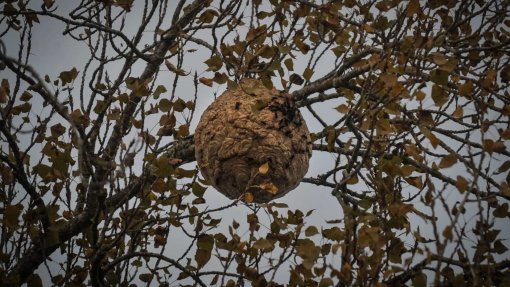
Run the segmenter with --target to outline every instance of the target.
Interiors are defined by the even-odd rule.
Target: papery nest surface
[[[243,195],[249,195],[249,201],[260,203],[265,203],[282,196],[297,187],[307,171],[311,154],[311,141],[308,129],[302,116],[292,100],[289,94],[273,89],[266,88],[260,81],[252,79],[244,79],[234,88],[228,89],[211,104],[202,115],[195,133],[195,155],[202,175],[221,193],[231,199],[243,198]]]

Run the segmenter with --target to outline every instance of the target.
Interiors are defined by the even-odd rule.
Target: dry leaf
[[[278,193],[278,189],[273,183],[269,182],[270,183],[263,183],[259,185],[260,188],[274,195]]]
[[[252,193],[251,192],[247,192],[245,193],[244,194],[244,201],[247,203],[252,203],[254,199],[254,197]]]
[[[269,164],[267,162],[265,163],[259,167],[259,173],[264,174],[266,174],[268,172],[269,168]]]

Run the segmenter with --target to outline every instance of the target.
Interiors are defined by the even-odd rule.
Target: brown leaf
[[[213,85],[213,79],[208,78],[204,77],[200,77],[202,78],[199,78],[199,81],[203,84],[207,86],[212,87]]]
[[[460,193],[464,193],[468,188],[469,187],[469,183],[465,178],[461,176],[457,176],[456,185],[456,186]]]
[[[439,164],[439,168],[447,168],[453,166],[456,162],[457,164],[457,156],[454,154],[450,154],[442,158]]]
[[[420,5],[419,0],[410,0],[407,8],[406,15],[407,17],[411,17],[415,14],[417,14],[419,13],[421,9]]]
[[[443,88],[438,85],[434,84],[432,87],[432,98],[436,106],[440,107],[445,104],[448,100],[448,96],[446,91]]]

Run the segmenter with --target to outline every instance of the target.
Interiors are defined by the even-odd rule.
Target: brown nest
[[[311,144],[310,135],[305,122],[288,93],[267,89],[260,81],[251,79],[243,79],[237,87],[226,91],[213,102],[206,110],[202,116],[195,133],[195,155],[202,174],[217,190],[231,199],[243,198],[247,201],[253,201],[259,203],[265,203],[282,196],[298,186],[308,169],[309,159],[311,155]]]

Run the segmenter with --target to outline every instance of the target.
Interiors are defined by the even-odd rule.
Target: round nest
[[[211,104],[202,115],[195,133],[195,155],[202,174],[218,191],[231,199],[239,198],[260,203],[265,203],[282,196],[297,187],[307,171],[311,154],[311,141],[309,132],[302,116],[292,100],[289,94],[273,89],[267,89],[260,81],[252,79],[243,79],[236,88],[228,89]]]

